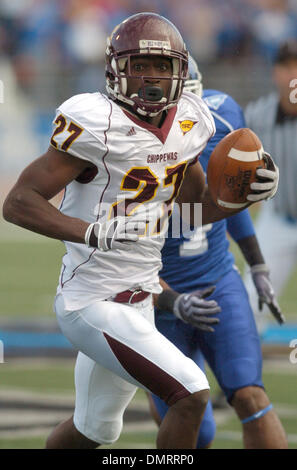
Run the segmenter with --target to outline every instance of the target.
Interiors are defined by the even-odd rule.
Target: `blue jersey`
[[[211,333],[202,331],[189,324],[183,322],[170,312],[156,309],[155,321],[157,329],[187,356],[193,360],[201,367],[205,358],[230,403],[237,389],[249,386],[263,387],[261,375],[262,368],[261,347],[253,315],[246,290],[239,274],[233,267],[234,259],[229,250],[229,243],[226,234],[227,230],[232,237],[236,241],[255,234],[248,209],[221,221],[204,226],[202,242],[195,234],[190,238],[166,238],[162,253],[163,268],[159,274],[176,292],[188,292],[207,285],[216,285],[216,288],[208,300],[215,300],[221,308],[219,316],[220,321]],[[209,142],[200,158],[205,173],[211,152],[220,140],[231,131],[246,126],[240,106],[229,96],[214,90],[205,90],[204,99],[213,115],[216,126],[216,134]],[[200,428],[198,447],[203,447],[213,439],[215,424],[210,403],[208,403]],[[160,416],[164,417],[169,407],[158,397],[153,395],[154,402]]]
[[[203,226],[203,240],[196,238],[194,232],[190,239],[183,236],[179,238],[167,237],[162,252],[163,267],[159,276],[166,281],[171,288],[179,292],[189,292],[203,286],[213,284],[232,269],[234,258],[229,249],[229,242],[226,233],[228,229],[233,238],[237,240],[254,234],[254,229],[247,209],[234,216],[224,220]],[[241,108],[230,96],[216,90],[204,90],[203,98],[208,106],[214,118],[216,126],[216,134],[210,139],[199,160],[205,173],[211,153],[220,140],[231,131],[245,126],[244,116]],[[169,224],[169,234],[171,229]]]

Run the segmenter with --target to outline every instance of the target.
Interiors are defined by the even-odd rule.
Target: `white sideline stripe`
[[[215,437],[215,439],[229,440],[238,441],[242,441],[242,434],[241,432],[231,431],[217,431]],[[287,438],[289,443],[293,444],[297,443],[297,434],[287,434]]]
[[[18,409],[7,409],[0,412],[1,419],[0,432],[4,432],[3,427],[8,426],[15,426],[16,428],[28,426],[36,425],[45,426],[55,426],[59,422],[66,419],[71,415],[71,411],[42,410],[42,411],[27,409],[28,410],[22,409],[21,411]]]
[[[41,426],[33,429],[23,430],[14,430],[0,431],[0,438],[3,439],[11,440],[23,438],[25,439],[28,438],[32,438],[37,437],[42,438],[45,440],[49,433],[53,428],[52,426],[48,427],[49,426]]]
[[[274,407],[278,415],[283,418],[290,419],[296,419],[297,417],[297,412],[296,407],[291,405],[275,404]]]
[[[248,203],[249,202],[243,203],[234,203],[223,201],[219,199],[218,198],[217,202],[220,206],[228,208],[235,209],[245,207]]]
[[[258,151],[251,151],[251,152],[239,150],[235,149],[236,148],[231,148],[227,156],[233,159],[245,162],[249,162],[256,161],[260,160],[262,158],[262,154],[264,151],[262,146]]]

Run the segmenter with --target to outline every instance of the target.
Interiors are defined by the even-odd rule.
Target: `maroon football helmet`
[[[184,82],[187,77],[188,61],[188,52],[181,35],[175,26],[167,19],[157,14],[151,13],[140,13],[130,17],[117,26],[107,40],[106,59],[106,88],[109,96],[131,106],[133,110],[143,116],[155,116],[164,110],[175,106],[180,98]],[[150,93],[145,88],[144,80],[152,77],[140,76],[140,86],[138,95],[127,96],[128,78],[134,78],[131,72],[130,59],[138,55],[151,55],[151,54],[163,56],[171,59],[173,72],[171,77],[166,79],[172,81],[166,96]],[[164,77],[156,77],[164,80]]]

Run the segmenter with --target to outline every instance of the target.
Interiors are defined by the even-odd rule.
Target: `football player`
[[[234,262],[234,258],[230,251],[226,230],[237,243],[253,272],[263,271],[264,261],[248,210],[247,209],[227,219],[203,226],[203,238],[194,233],[191,237],[167,238],[162,251],[163,266],[160,275],[165,290],[157,297],[156,324],[159,331],[204,370],[204,356],[211,368],[228,401],[234,408],[243,426],[243,439],[245,448],[283,448],[287,446],[284,430],[264,390],[262,379],[262,363],[260,343],[246,290]],[[217,90],[204,90],[203,98],[214,118],[216,126],[216,132],[199,158],[205,172],[211,152],[220,140],[232,130],[246,126],[241,108],[231,97]],[[272,312],[280,322],[284,320],[275,298],[267,269],[264,281],[255,277],[255,284],[260,300],[271,306]],[[201,425],[197,446],[199,448],[209,447],[215,435],[215,424],[210,400]],[[221,308],[219,316],[220,322],[211,317],[205,318],[205,312],[195,311],[195,297],[198,291],[200,295],[211,293],[213,284],[217,286],[209,298],[215,300]],[[189,57],[189,78],[184,88],[202,97],[202,86],[201,75],[194,59]],[[158,397],[154,395],[151,404],[152,412],[158,423],[166,415],[167,405]]]
[[[123,412],[139,387],[156,394],[169,405],[169,409],[160,427],[157,438],[157,448],[195,448],[199,427],[209,396],[209,386],[205,375],[196,364],[171,343],[155,328],[152,295],[161,291],[158,274],[161,264],[161,250],[166,230],[166,214],[170,214],[178,194],[178,202],[203,202],[203,218],[208,223],[226,216],[214,204],[206,191],[203,170],[197,158],[215,131],[214,120],[206,104],[191,92],[181,97],[184,82],[187,76],[188,53],[180,33],[167,19],[152,13],[141,13],[128,18],[115,28],[107,42],[106,57],[107,96],[100,93],[87,93],[72,97],[58,108],[49,150],[25,169],[5,201],[3,212],[6,219],[28,229],[65,242],[67,252],[63,259],[55,306],[58,322],[64,334],[79,352],[75,369],[76,400],[74,416],[59,425],[47,439],[47,448],[94,448],[101,444],[110,444],[117,440],[121,432]],[[268,198],[276,190],[278,182],[277,170],[268,171],[269,183],[259,183],[260,194],[252,190],[247,199],[251,202]],[[202,308],[215,314],[219,309],[215,302],[202,299],[198,293],[195,298]],[[59,211],[47,201],[64,188],[65,192]]]

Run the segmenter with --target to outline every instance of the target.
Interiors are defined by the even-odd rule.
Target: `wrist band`
[[[90,246],[90,238],[91,232],[93,229],[93,224],[90,224],[87,229],[85,233],[85,243],[89,248]]]
[[[165,289],[158,297],[157,307],[162,310],[173,312],[174,305],[175,301],[179,296],[180,294],[171,289]]]
[[[101,228],[101,224],[97,222],[89,225],[85,233],[85,242],[88,247],[93,248],[98,248],[100,251],[101,249],[98,245],[98,241],[100,234]]]
[[[265,264],[256,264],[252,266],[251,267],[250,272],[253,274],[260,272],[264,272],[269,273],[270,271],[267,265]]]

